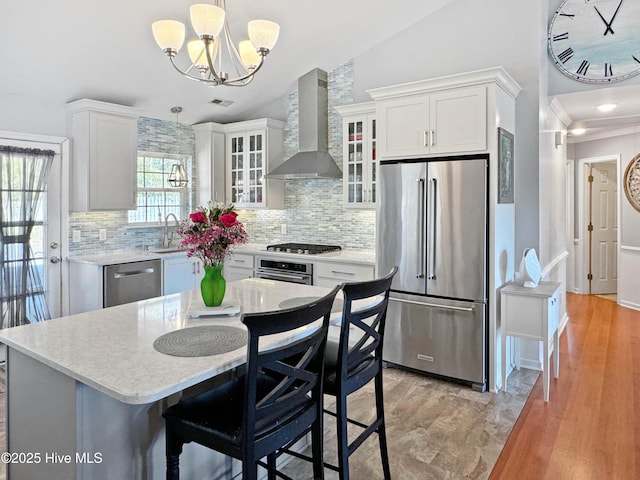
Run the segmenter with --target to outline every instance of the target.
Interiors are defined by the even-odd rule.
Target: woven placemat
[[[219,325],[205,325],[181,329],[170,332],[159,337],[154,341],[153,346],[158,352],[174,356],[189,357],[210,356],[229,352],[237,349],[247,344],[247,332],[241,328]]]
[[[281,309],[292,308],[307,304],[319,299],[323,297],[317,297],[309,296],[307,297],[296,297],[284,300],[278,304]],[[341,313],[343,308],[343,303],[342,299],[338,298],[334,301],[331,312],[336,313]]]

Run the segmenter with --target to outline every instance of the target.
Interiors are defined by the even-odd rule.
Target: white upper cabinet
[[[198,173],[197,198],[198,205],[204,205],[209,201],[233,203],[240,208],[282,208],[284,203],[282,180],[266,179],[264,175],[283,162],[283,131],[284,123],[271,119],[259,119],[248,121],[224,124],[210,122],[194,125],[196,136],[196,153]]]
[[[222,202],[226,201],[225,152],[225,140],[224,125],[212,122],[194,125],[196,144],[196,163],[197,167],[196,184],[196,205],[201,206],[206,205],[208,201]]]
[[[375,105],[373,101],[368,103],[347,105],[337,107],[338,112],[343,116],[343,171],[344,203],[345,207],[365,208],[375,208],[377,179],[376,140],[376,128]]]
[[[435,93],[404,96],[389,98],[376,102],[379,133],[378,146],[380,158],[403,158],[439,154],[444,154],[485,150],[487,145],[486,132],[486,113],[487,109],[486,86],[458,88]]]
[[[72,140],[71,177],[71,210],[76,211],[109,210],[127,210],[136,208],[137,119],[138,115],[134,108],[91,100],[84,99],[67,104],[67,119],[68,133]]]
[[[226,200],[240,208],[284,208],[284,190],[282,181],[274,179],[266,180],[265,175],[283,161],[283,123],[270,119],[262,119],[225,125],[226,139]]]

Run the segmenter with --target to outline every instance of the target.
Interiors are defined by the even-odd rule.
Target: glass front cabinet
[[[267,180],[264,176],[283,161],[283,126],[282,122],[269,119],[256,120],[225,125],[226,141],[227,201],[241,208],[283,208],[283,188],[282,181],[273,179]]]
[[[377,193],[377,182],[378,166],[376,158],[376,130],[375,107],[374,101],[360,104],[346,105],[337,108],[343,118],[343,169],[344,203],[346,207],[359,208],[375,208]]]

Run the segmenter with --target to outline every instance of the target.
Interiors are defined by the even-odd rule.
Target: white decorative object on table
[[[523,256],[520,265],[520,276],[524,287],[531,288],[537,287],[541,277],[541,268],[535,249],[531,248],[528,248],[523,251]]]
[[[239,299],[231,299],[223,301],[221,305],[214,307],[209,307],[205,305],[201,297],[194,295],[193,297],[193,303],[190,304],[187,310],[190,317],[212,316],[223,315],[235,315],[239,313],[241,309]]]

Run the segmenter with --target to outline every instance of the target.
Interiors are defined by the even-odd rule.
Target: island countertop
[[[218,324],[246,328],[240,321],[240,315],[190,318],[189,306],[198,299],[199,291],[195,290],[60,318],[34,324],[16,327],[0,331],[0,342],[52,368],[121,402],[129,404],[147,404],[166,397],[244,363],[246,359],[246,346],[223,354],[201,357],[180,357],[163,354],[156,351],[152,345],[158,337],[170,331],[193,326]],[[326,288],[252,278],[228,283],[225,300],[238,299],[243,313],[278,310],[282,301],[296,297],[323,296],[331,290]]]

